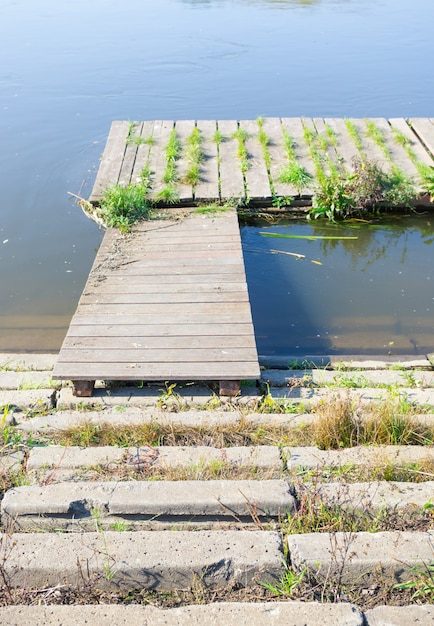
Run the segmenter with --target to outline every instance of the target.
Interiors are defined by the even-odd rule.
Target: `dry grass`
[[[188,427],[181,425],[154,422],[135,426],[113,426],[108,424],[96,425],[88,422],[54,434],[52,438],[55,443],[67,446],[119,446],[123,447],[164,445],[171,446],[197,446],[202,445],[220,448],[236,446],[265,445],[302,445],[307,438],[308,427],[302,427],[292,428],[288,425],[277,426],[267,425],[258,426],[242,418],[232,424],[227,423],[213,426],[193,427]]]
[[[419,483],[434,480],[434,460],[430,459],[425,459],[415,463],[396,464],[392,462],[382,462],[380,460],[374,464],[360,465],[349,463],[341,465],[325,465],[310,469],[299,468],[291,471],[290,474],[294,480],[313,481],[341,482],[350,483],[359,482],[382,481],[412,482]]]
[[[319,402],[315,410],[318,417],[313,426],[313,437],[315,445],[322,449],[335,449],[346,448],[361,445],[432,445],[434,441],[434,427],[422,423],[415,418],[416,413],[420,413],[420,408],[411,404],[401,395],[391,391],[388,398],[382,401],[363,406],[355,401],[349,396],[337,396]]]

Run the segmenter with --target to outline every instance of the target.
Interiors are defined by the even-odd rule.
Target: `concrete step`
[[[54,381],[51,377],[51,372],[41,371],[30,371],[26,372],[4,371],[0,371],[0,390],[12,390],[19,391],[26,390],[49,389],[60,388],[62,384],[62,381]]]
[[[422,567],[434,558],[434,531],[416,532],[393,531],[372,533],[365,532],[355,533],[312,533],[288,535],[287,540],[291,565],[297,572],[306,568],[321,581],[339,576],[339,580],[344,584],[352,584],[363,585],[373,583],[404,582],[410,579],[414,572],[414,567]]]
[[[213,626],[240,626],[246,624],[253,626],[321,626],[332,624],[339,626],[363,626],[363,616],[357,608],[347,603],[333,604],[306,602],[289,602],[259,602],[218,602],[213,604],[184,606],[179,608],[163,609],[152,606],[124,605],[42,606],[14,606],[0,608],[0,622],[9,626],[22,626],[30,623],[34,626],[75,626],[79,624],[90,624],[94,626],[106,626],[111,623],[120,626],[142,626],[150,624],[154,626],[178,626],[182,625],[199,626],[206,624]],[[426,610],[419,615],[430,616]]]
[[[71,530],[95,529],[96,524],[108,529],[119,521],[135,527],[161,527],[161,523],[173,527],[174,523],[209,524],[213,522],[255,524],[259,520],[270,520],[278,518],[295,509],[295,501],[287,481],[277,480],[249,481],[212,480],[208,481],[148,481],[66,482],[43,485],[26,486],[10,489],[5,495],[1,505],[2,522],[5,527],[23,530],[67,528]]]
[[[403,465],[428,461],[434,461],[434,446],[389,446],[361,446],[336,450],[322,450],[318,448],[309,446],[303,447],[283,447],[282,456],[287,459],[286,463],[289,470],[329,468],[371,466],[382,466],[386,464],[397,465]]]
[[[273,387],[314,386],[334,385],[348,388],[365,387],[379,385],[386,385],[404,387],[410,386],[420,388],[434,387],[434,371],[414,371],[374,370],[336,371],[320,369],[294,370],[280,370],[273,369],[261,371],[261,380]]]
[[[233,584],[248,587],[259,582],[280,580],[284,569],[281,541],[278,533],[267,531],[180,531],[71,533],[20,533],[1,536],[0,558],[2,563],[2,575],[6,577],[11,588],[45,588],[61,584],[81,588],[87,584],[108,590],[133,589],[167,591],[191,588],[195,577],[199,577],[205,586],[213,588],[225,588]]]
[[[0,390],[0,408],[4,407],[8,407],[11,412],[17,409],[24,411],[31,409],[35,409],[41,411],[51,411],[54,407],[56,403],[56,390],[52,388],[42,389],[18,390]]]
[[[0,353],[0,370],[5,371],[51,371],[53,368],[57,358],[57,354],[51,353],[4,353]]]
[[[338,371],[347,370],[377,369],[382,370],[393,368],[431,370],[432,366],[428,357],[423,355],[418,356],[412,355],[386,356],[382,355],[332,355],[328,356],[308,355],[285,355],[275,356],[259,355],[259,362],[262,367],[268,369],[298,369],[303,370],[317,368],[323,368],[334,369]]]
[[[385,481],[374,481],[376,482],[353,483],[333,483],[315,484],[313,488],[305,487],[308,495],[313,493],[325,503],[330,506],[336,506],[342,509],[363,512],[367,511],[417,509],[421,510],[426,505],[430,503],[434,504],[434,482],[412,483]]]
[[[379,606],[373,609],[366,611],[365,618],[367,626],[408,626],[411,624],[418,626],[434,626],[434,605],[425,604],[427,605],[399,606]]]
[[[261,470],[261,478],[267,477],[267,474],[280,474],[283,470],[283,463],[280,457],[280,449],[276,446],[266,446],[219,448],[204,446],[169,446],[124,448],[109,446],[83,448],[79,447],[46,446],[48,447],[35,447],[30,450],[27,462],[27,469],[39,481],[49,478],[50,482],[69,479],[85,478],[86,473],[94,473],[121,474],[130,471],[136,471],[144,475],[151,475],[156,472],[166,473],[176,469],[190,470],[192,474],[209,469],[241,469],[249,470],[254,474],[257,470]]]

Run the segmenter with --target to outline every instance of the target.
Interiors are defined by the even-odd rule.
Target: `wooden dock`
[[[176,161],[177,180],[174,186],[180,204],[198,204],[215,200],[246,199],[253,203],[268,205],[278,196],[311,199],[316,175],[316,161],[320,160],[326,174],[333,166],[351,170],[354,160],[362,157],[377,162],[386,172],[396,167],[419,187],[418,165],[434,165],[434,118],[394,119],[377,118],[363,119],[308,118],[265,118],[261,120],[213,120],[151,121],[137,122],[117,121],[113,122],[90,199],[94,203],[98,203],[107,188],[116,184],[124,185],[137,183],[145,166],[151,173],[150,198],[157,202],[164,187],[165,153],[171,133],[175,133],[180,146],[179,157]],[[199,129],[202,156],[199,179],[195,185],[187,184],[184,177],[188,169],[188,143],[194,129]],[[281,181],[283,171],[294,158],[312,178],[300,189]],[[239,154],[239,138],[243,139],[247,155],[244,165]]]
[[[236,394],[241,380],[259,378],[259,368],[246,281],[236,209],[230,208],[220,215],[206,216],[198,214],[192,207],[212,202],[243,201],[268,206],[280,198],[311,202],[318,172],[351,171],[356,159],[368,159],[377,163],[386,171],[398,170],[410,179],[421,194],[420,173],[424,166],[434,166],[434,118],[402,119],[266,118],[258,120],[214,120],[113,122],[90,199],[95,205],[100,202],[106,190],[115,185],[127,186],[146,181],[145,188],[150,201],[165,206],[170,152],[170,199],[186,213],[179,219],[172,218],[140,223],[126,236],[107,230],[61,350],[54,372],[54,378],[73,380],[76,395],[91,395],[96,379],[154,381],[219,380],[221,393]],[[295,164],[305,173],[303,186],[285,183],[285,172]],[[197,177],[189,176],[196,157]]]
[[[220,381],[220,392],[225,395],[236,394],[241,379],[258,379],[259,368],[244,267],[237,214],[233,209],[216,216],[202,216],[189,209],[182,218],[140,223],[126,236],[112,229],[106,232],[61,350],[54,371],[54,378],[73,380],[77,395],[91,395],[95,380],[192,381]]]

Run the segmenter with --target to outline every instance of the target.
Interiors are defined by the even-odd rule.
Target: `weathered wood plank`
[[[337,144],[337,151],[342,163],[347,171],[351,171],[353,169],[353,165],[356,160],[361,158],[356,146],[352,140],[345,125],[345,121],[343,119],[333,118],[325,118],[325,123],[329,125],[335,133]]]
[[[84,368],[82,363],[57,363],[56,368],[56,378],[61,379],[86,380],[91,379],[120,380],[168,380],[168,371],[170,371],[170,380],[234,380],[258,378],[260,374],[258,363],[252,360],[252,362],[194,363],[189,363],[187,367],[185,363],[171,363],[169,367],[167,363],[120,364],[114,363],[88,363]]]
[[[124,284],[128,282],[131,284],[139,285],[145,283],[151,286],[156,285],[166,284],[189,285],[203,282],[205,279],[212,286],[229,283],[238,284],[245,282],[245,276],[244,272],[236,274],[224,274],[220,273],[212,274],[204,273],[200,275],[196,274],[170,274],[165,276],[164,281],[160,277],[153,274],[144,274],[142,279],[140,274],[136,275],[124,275],[110,276],[108,279],[104,274],[100,277],[90,276],[89,283],[86,289],[96,289],[99,284],[105,284],[116,285],[120,283]]]
[[[172,349],[192,349],[199,348],[203,349],[210,348],[220,349],[233,348],[255,348],[254,336],[250,335],[216,336],[144,336],[127,336],[118,337],[114,336],[100,337],[91,336],[79,337],[69,336],[65,339],[64,348],[71,348],[88,350],[92,348],[105,349],[111,350],[118,349],[144,349],[157,348],[161,350],[169,348]]]
[[[195,283],[193,287],[191,283],[183,284],[174,283],[150,284],[147,282],[130,280],[129,278],[112,283],[110,280],[102,282],[97,286],[97,294],[93,289],[86,287],[82,296],[97,298],[98,296],[115,295],[121,297],[125,294],[140,295],[144,297],[169,297],[169,296],[182,298],[195,297],[200,298],[211,297],[232,297],[233,291],[240,295],[247,293],[247,286],[244,280],[237,283]]]
[[[293,186],[280,181],[280,177],[288,162],[287,162],[280,118],[263,118],[263,129],[269,139],[268,149],[270,156],[270,174],[272,186],[276,196],[294,196],[298,194],[297,190]]]
[[[386,119],[382,118],[374,118],[372,121],[376,124],[378,129],[382,132],[386,146],[390,152],[393,162],[398,168],[401,171],[411,180],[418,180],[418,172],[416,167],[409,158],[403,147],[395,140],[391,127]]]
[[[135,138],[140,139],[143,123],[141,122],[136,122],[130,131],[131,137],[129,142],[127,140],[125,152],[119,177],[118,184],[122,186],[126,186],[130,184],[135,161],[139,145],[132,140]]]
[[[248,197],[257,200],[263,201],[271,198],[273,194],[271,188],[267,170],[264,159],[263,150],[258,138],[258,127],[257,122],[250,120],[240,120],[239,127],[247,133],[248,137],[246,141],[246,146],[249,157],[249,166],[245,175],[247,191]]]
[[[173,320],[190,315],[194,315],[198,318],[211,316],[215,317],[220,314],[233,316],[242,315],[249,311],[249,306],[244,302],[226,303],[228,302],[212,303],[128,303],[123,304],[119,303],[105,303],[99,302],[95,304],[86,304],[82,303],[79,313],[81,315],[103,314],[112,315],[134,315],[136,314],[154,316],[158,319],[158,315],[173,316]]]
[[[102,156],[97,175],[89,200],[94,203],[99,200],[107,188],[113,185],[117,184],[124,156],[129,127],[128,121],[114,121],[111,126],[106,145]]]
[[[180,200],[186,202],[188,201],[193,202],[193,187],[185,181],[185,177],[188,171],[190,164],[186,158],[187,146],[187,141],[192,132],[195,127],[195,122],[192,120],[180,120],[175,122],[175,128],[178,138],[181,143],[181,156],[177,164],[177,172],[178,180],[176,185],[176,189]]]
[[[327,144],[327,149],[325,153],[327,156],[327,162],[330,170],[329,164],[333,165],[339,170],[344,170],[344,165],[343,161],[340,157],[332,140],[327,132],[327,124],[323,118],[313,118],[313,123],[319,136],[323,142]]]
[[[218,153],[217,145],[215,141],[215,134],[217,129],[217,125],[216,121],[206,120],[198,120],[196,124],[202,135],[202,143],[203,161],[201,165],[200,175],[200,179],[194,191],[194,197],[197,202],[204,202],[216,200],[220,199],[219,188],[219,176]]]
[[[409,121],[411,126],[417,134],[423,143],[430,152],[433,157],[434,155],[434,124],[431,119],[425,118],[411,118]]]
[[[63,348],[58,363],[112,363],[116,364],[127,363],[193,363],[216,362],[254,362],[256,357],[256,350],[252,348],[193,348],[189,347],[180,349],[170,348],[141,348],[135,347],[131,349],[106,349],[100,350],[96,348],[91,350],[70,348]]]
[[[204,324],[185,323],[152,325],[139,323],[135,324],[123,325],[106,323],[96,324],[76,323],[74,318],[68,332],[68,337],[133,337],[140,336],[144,338],[149,337],[195,337],[246,336],[254,336],[252,323],[236,324],[220,323],[216,324],[212,323]]]
[[[369,136],[367,126],[367,119],[362,119],[352,118],[351,121],[358,130],[365,154],[367,159],[376,163],[387,172],[391,172],[392,165],[385,155],[383,151],[371,137]]]
[[[128,275],[161,277],[168,276],[190,275],[203,278],[203,276],[215,271],[217,264],[205,265],[198,263],[190,266],[184,264],[173,267],[166,266],[160,267],[131,267],[127,265],[118,270],[120,274]],[[239,276],[244,270],[244,265],[242,263],[231,265],[219,265],[218,269],[220,274],[224,275],[226,274],[235,277]]]
[[[135,184],[141,181],[141,174],[145,166],[149,165],[150,156],[154,149],[153,146],[154,121],[144,121],[142,124],[140,135],[142,142],[137,148],[136,157],[131,175],[131,182]]]
[[[392,128],[397,130],[408,139],[411,150],[414,152],[418,162],[425,165],[434,166],[434,160],[413,130],[403,118],[392,118],[388,120]]]
[[[218,129],[223,136],[223,140],[219,146],[220,182],[220,191],[222,200],[228,200],[234,198],[245,198],[245,184],[240,162],[237,155],[238,144],[236,139],[233,136],[236,132],[238,128],[237,122],[233,120],[218,120]]]
[[[314,184],[315,170],[313,163],[309,155],[309,150],[304,138],[304,128],[301,118],[282,118],[281,120],[282,126],[289,135],[293,142],[294,149],[299,165],[305,169],[312,179],[312,183],[309,184],[302,190],[300,195],[308,198],[312,197]]]
[[[138,293],[106,293],[99,291],[98,295],[83,295],[80,301],[82,305],[97,304],[157,304],[196,303],[240,303],[249,301],[247,289],[243,291],[235,291],[223,293],[221,291],[195,292],[191,291],[187,293],[166,293],[160,294]]]
[[[142,314],[136,313],[131,315],[119,313],[120,314],[99,313],[89,314],[81,307],[79,311],[75,316],[72,323],[75,325],[91,325],[96,324],[113,325],[111,324],[124,325],[132,324],[135,325],[153,325],[177,323],[180,324],[214,324],[219,325],[220,323],[227,324],[227,323],[240,324],[247,323],[251,321],[250,311],[239,312],[237,315],[231,314],[223,314],[219,315],[205,314],[176,315],[176,319],[171,315]]]
[[[160,193],[166,185],[163,180],[164,173],[166,166],[166,149],[170,134],[174,127],[174,121],[162,120],[154,123],[153,139],[154,143],[149,159],[149,167],[152,173],[152,187],[150,196],[153,200],[157,200]]]

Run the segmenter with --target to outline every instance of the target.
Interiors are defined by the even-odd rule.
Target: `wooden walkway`
[[[419,186],[419,165],[434,165],[434,118],[396,119],[375,118],[369,119],[301,118],[265,118],[261,120],[217,120],[148,121],[132,123],[125,121],[113,122],[90,200],[97,204],[106,189],[116,184],[125,185],[137,183],[145,167],[151,174],[150,198],[158,203],[165,186],[164,177],[167,160],[166,150],[170,139],[175,137],[179,147],[176,161],[174,186],[178,202],[186,204],[249,198],[252,202],[268,205],[275,196],[289,196],[308,199],[312,197],[317,162],[326,172],[335,167],[351,170],[354,159],[365,157],[376,162],[389,172],[393,166],[397,168]],[[188,148],[193,133],[198,131],[201,156],[199,176],[194,185],[187,182],[192,158]],[[312,178],[302,188],[283,182],[282,173],[295,160]],[[246,155],[244,162],[240,156],[240,140]]]
[[[260,376],[243,260],[237,214],[234,209],[213,217],[198,215],[191,208],[181,220],[169,219],[139,223],[126,237],[113,230],[107,230],[61,350],[54,371],[54,378],[74,380],[77,395],[91,395],[94,380],[188,380],[221,381],[221,392],[227,395],[238,390],[237,380],[256,379]]]

